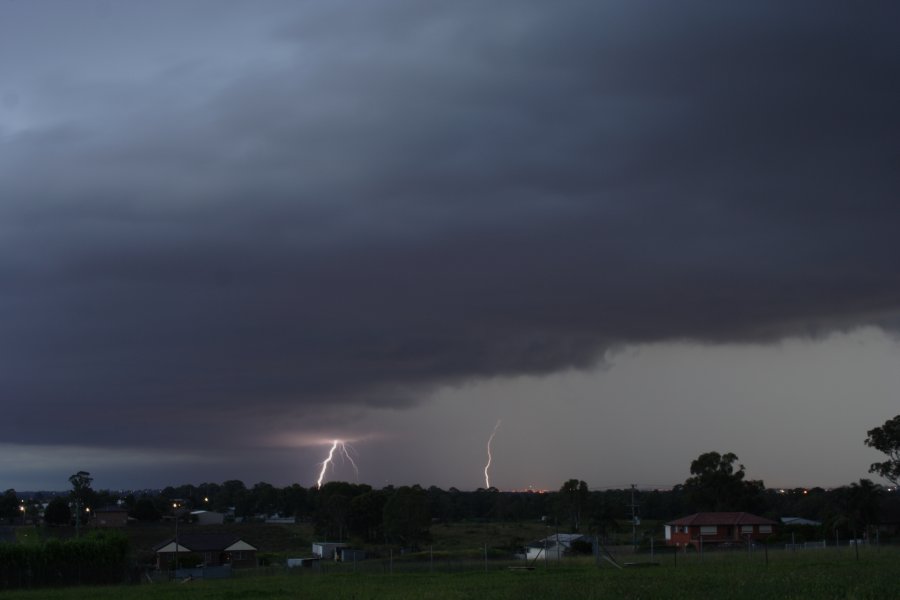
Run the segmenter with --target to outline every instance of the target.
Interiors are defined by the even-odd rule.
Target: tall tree
[[[385,504],[383,513],[385,534],[389,541],[404,545],[413,546],[429,538],[430,513],[428,507],[428,497],[426,492],[417,485],[410,487],[404,486],[397,489],[391,494]]]
[[[384,508],[387,498],[383,492],[373,490],[355,497],[350,501],[350,527],[353,533],[363,538],[368,542],[375,542],[381,540],[383,532]]]
[[[68,478],[73,488],[70,494],[71,499],[75,504],[77,522],[85,523],[90,514],[88,510],[92,507],[96,508],[96,494],[91,487],[93,480],[89,472],[83,471],[79,471]]]
[[[872,447],[888,456],[888,461],[873,463],[869,469],[869,473],[877,473],[895,485],[900,485],[900,415],[886,421],[881,427],[877,427],[868,431],[868,438],[864,441],[866,445]]]
[[[73,498],[83,501],[85,500],[89,490],[92,491],[91,486],[93,479],[90,475],[90,473],[85,471],[79,471],[69,477],[69,481],[73,488],[72,494]]]
[[[761,481],[745,481],[744,465],[738,464],[736,470],[735,465],[739,459],[736,454],[729,452],[723,455],[716,452],[708,452],[701,455],[691,463],[690,471],[692,476],[687,479],[683,487],[694,510],[705,511],[754,510],[759,504],[764,487]]]
[[[563,484],[559,492],[559,498],[563,511],[567,514],[574,532],[580,531],[582,516],[589,498],[589,491],[586,482],[576,479],[570,479]]]
[[[884,492],[880,486],[867,479],[860,479],[858,483],[852,483],[846,496],[846,506],[848,521],[853,527],[860,527],[867,531],[870,526],[878,523],[881,496]]]

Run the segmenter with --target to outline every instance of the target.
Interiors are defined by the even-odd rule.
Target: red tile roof
[[[684,526],[702,526],[725,525],[777,525],[777,522],[759,516],[744,512],[705,512],[703,513],[696,513],[667,523],[667,525]]]

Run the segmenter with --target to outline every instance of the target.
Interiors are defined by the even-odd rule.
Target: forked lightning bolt
[[[321,464],[321,468],[319,476],[317,480],[317,489],[321,488],[328,468],[333,462],[334,455],[336,451],[340,453],[341,457],[349,462],[352,466],[358,479],[359,473],[358,467],[351,455],[348,449],[348,444],[340,440],[333,440],[332,444],[327,457]]]
[[[486,489],[490,488],[489,468],[490,468],[492,460],[491,445],[494,438],[501,423],[502,422],[498,419],[492,432],[487,442],[487,456],[488,458],[487,463],[484,468],[485,486]]]

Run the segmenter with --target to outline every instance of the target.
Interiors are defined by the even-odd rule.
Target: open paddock
[[[285,571],[271,568],[257,572],[245,572],[230,580],[146,584],[131,586],[27,590],[0,593],[1,600],[64,600],[90,597],[100,600],[208,600],[224,598],[262,598],[276,600],[303,597],[341,598],[516,599],[540,597],[575,598],[677,598],[717,597],[757,599],[826,598],[882,599],[896,597],[900,571],[900,549],[889,547],[860,549],[858,560],[854,548],[797,552],[770,549],[767,564],[763,552],[679,556],[677,562],[671,554],[659,556],[660,566],[650,569],[617,569],[607,563],[598,568],[591,558],[565,560],[560,563],[536,563],[533,571],[510,570],[500,563],[489,562],[487,571],[472,560],[471,569],[454,572],[428,572],[418,567],[415,572],[405,572],[398,563],[393,574],[382,570],[312,572],[308,570]]]

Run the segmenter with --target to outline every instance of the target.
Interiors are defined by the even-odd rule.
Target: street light
[[[25,518],[26,509],[24,505],[19,505],[19,509],[22,514],[22,523],[24,526],[26,521]]]
[[[176,578],[177,576],[177,572],[179,567],[178,556],[179,545],[178,540],[178,503],[174,501],[172,505],[175,521],[175,564]]]

